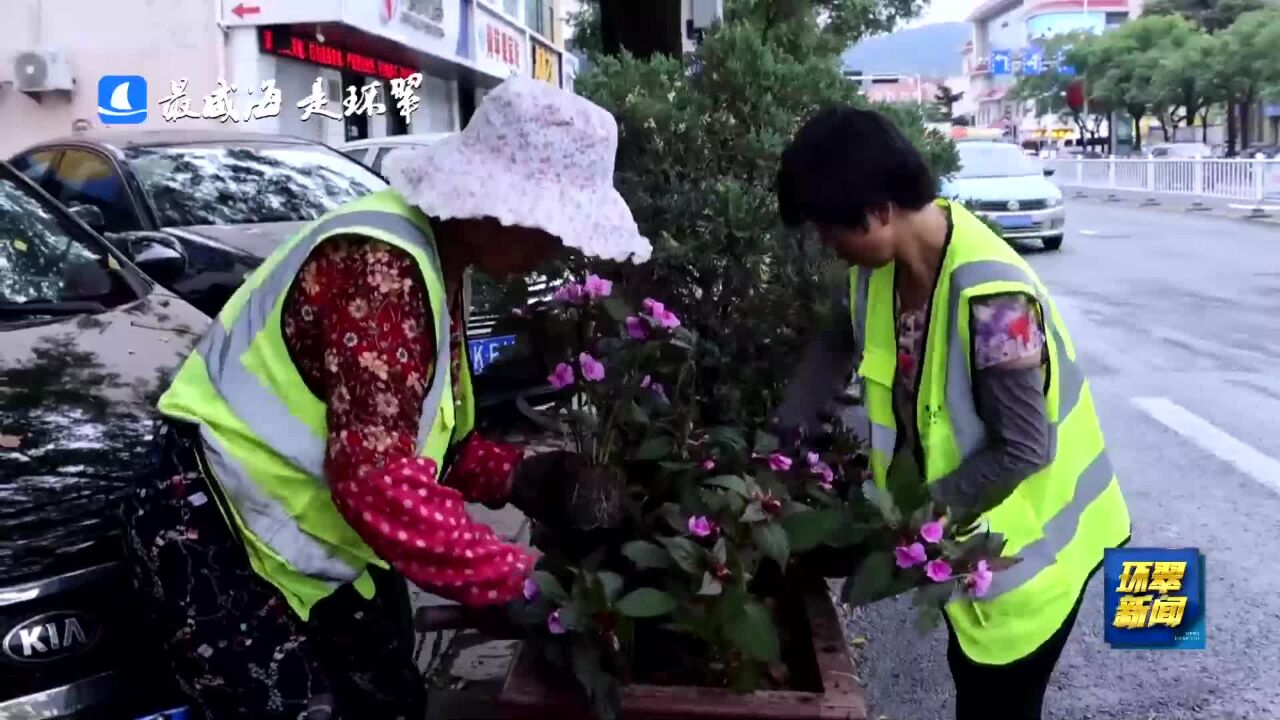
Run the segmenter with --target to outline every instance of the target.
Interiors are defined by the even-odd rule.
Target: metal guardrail
[[[1267,202],[1280,203],[1280,159],[1171,159],[1119,158],[1097,159],[1061,158],[1045,160],[1045,166],[1056,170],[1052,178],[1058,185],[1108,190],[1173,194],[1229,200],[1260,206]]]

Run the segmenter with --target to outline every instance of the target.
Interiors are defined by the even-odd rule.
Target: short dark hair
[[[920,153],[890,119],[879,112],[843,105],[822,110],[806,122],[782,154],[776,189],[782,221],[791,228],[808,222],[866,228],[870,211],[891,205],[910,210],[921,209],[937,197],[937,182]]]

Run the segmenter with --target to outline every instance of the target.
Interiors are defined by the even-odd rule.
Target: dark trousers
[[[155,471],[142,479],[124,505],[130,565],[140,597],[150,611],[152,626],[166,650],[177,680],[209,720],[392,720],[424,717],[426,700],[424,683],[413,661],[413,636],[407,587],[403,579],[388,571],[375,571],[376,597],[367,601],[347,584],[315,605],[306,622],[294,613],[278,590],[253,570],[238,533],[229,526],[215,500],[216,487],[206,473],[202,447],[192,427],[180,425],[163,431]]]
[[[1007,665],[988,665],[975,662],[966,656],[960,646],[955,632],[948,626],[949,637],[947,657],[956,690],[956,720],[1040,720],[1046,691],[1053,671],[1074,625],[1084,594],[1083,587],[1075,605],[1062,625],[1047,641],[1029,655]]]

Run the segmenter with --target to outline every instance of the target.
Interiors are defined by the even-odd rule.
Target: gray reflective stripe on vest
[[[966,348],[959,335],[959,318],[962,291],[977,285],[998,281],[1015,281],[1036,288],[1045,327],[1053,336],[1058,352],[1050,371],[1059,374],[1059,411],[1050,438],[1050,457],[1056,459],[1062,422],[1077,405],[1083,390],[1084,376],[1078,364],[1067,356],[1064,338],[1053,318],[1049,301],[1038,290],[1038,286],[1026,272],[1014,265],[998,261],[979,261],[959,266],[952,272],[950,298],[950,336],[946,390],[947,405],[961,457],[968,457],[985,445],[987,438],[985,425],[977,416]],[[1042,537],[1022,548],[1017,554],[1023,560],[1011,568],[995,574],[991,588],[985,599],[990,600],[1021,585],[1055,562],[1057,556],[1075,537],[1081,516],[1090,504],[1106,490],[1114,474],[1104,449],[1095,457],[1076,481],[1072,500],[1045,523]]]
[[[341,232],[359,233],[363,227],[386,232],[423,250],[437,269],[440,265],[435,249],[419,227],[401,215],[377,211],[358,211],[327,218],[310,227],[253,291],[228,328],[216,320],[196,348],[206,363],[211,384],[232,411],[261,441],[315,480],[317,486],[327,487],[324,472],[326,440],[290,411],[287,405],[244,365],[242,358],[258,334],[266,328],[275,304],[288,291],[319,238]],[[311,577],[352,580],[361,572],[328,550],[324,543],[302,532],[286,510],[270,498],[221,447],[222,464],[214,472],[247,528],[294,566]],[[447,311],[437,313],[437,355],[432,384],[423,402],[418,434],[418,446],[421,450],[436,418],[449,375],[450,317]]]
[[[851,310],[854,327],[855,358],[860,361],[865,343],[865,337],[867,321],[867,306],[869,294],[869,286],[872,270],[865,268],[859,268],[856,273],[854,291],[854,306]],[[870,428],[870,445],[872,449],[881,451],[891,458],[895,452],[897,439],[896,429],[876,422],[868,417]],[[865,403],[866,394],[865,390],[862,395]]]

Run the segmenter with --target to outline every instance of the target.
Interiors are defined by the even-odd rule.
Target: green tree
[[[1156,53],[1161,59],[1153,75],[1153,93],[1156,99],[1153,110],[1159,117],[1165,142],[1173,142],[1176,129],[1181,123],[1189,126],[1201,111],[1206,114],[1210,103],[1222,94],[1211,90],[1214,84],[1212,74],[1204,61],[1215,53],[1216,38],[1203,32],[1181,16],[1168,16],[1159,18],[1167,33]]]
[[[1048,37],[1043,44],[1045,58],[1061,58],[1061,62],[1048,63],[1038,75],[1022,75],[1010,92],[1012,99],[1034,103],[1036,115],[1054,114],[1064,121],[1070,121],[1077,126],[1081,138],[1096,139],[1100,133],[1107,107],[1102,98],[1083,96],[1087,99],[1078,107],[1072,107],[1069,101],[1069,93],[1074,83],[1081,83],[1081,93],[1087,93],[1088,87],[1082,80],[1082,74],[1088,70],[1090,43],[1096,40],[1096,36],[1083,30]],[[1063,71],[1070,67],[1070,72]]]
[[[954,105],[964,99],[965,92],[954,92],[946,83],[938,85],[934,98],[934,105],[940,112],[943,121],[951,122],[954,118]]]
[[[1275,50],[1280,47],[1280,8],[1268,8],[1243,14],[1230,27],[1218,34],[1218,41],[1207,61],[1211,76],[1210,85],[1212,91],[1225,98],[1239,111],[1240,145],[1242,151],[1248,144],[1250,115],[1249,110],[1257,100],[1280,87],[1280,68],[1275,61]]]
[[[1262,9],[1265,4],[1262,0],[1152,0],[1144,7],[1144,13],[1148,16],[1180,16],[1192,22],[1198,27],[1209,33],[1215,33],[1230,27],[1244,13]]]
[[[588,55],[603,53],[603,40],[600,29],[600,15],[599,0],[582,0],[576,11],[566,14],[566,22],[572,33],[572,48]]]
[[[838,54],[860,28],[883,28],[906,15],[884,16],[886,4],[850,0],[810,3],[727,0],[725,20],[687,60],[662,57],[640,60],[630,56],[594,58],[593,68],[577,78],[577,91],[614,113],[620,126],[615,182],[654,246],[653,260],[642,266],[599,267],[629,292],[662,297],[702,339],[698,381],[706,420],[758,426],[775,404],[805,340],[839,283],[848,282],[840,264],[822,247],[780,227],[773,188],[780,153],[802,123],[818,109],[836,103],[866,105],[856,86],[841,75]],[[925,129],[919,106],[882,107],[923,151],[937,174],[950,173],[957,165],[954,147],[944,135]],[[914,12],[919,2],[899,2],[897,6]],[[859,19],[851,10],[865,7],[871,13]]]

